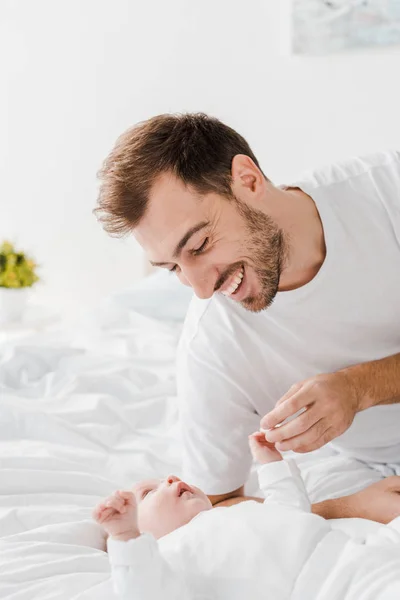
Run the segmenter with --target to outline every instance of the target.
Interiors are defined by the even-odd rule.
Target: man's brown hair
[[[191,186],[199,195],[214,192],[231,199],[231,166],[233,157],[238,154],[248,155],[260,169],[258,162],[246,140],[234,130],[217,119],[202,113],[188,114],[162,114],[140,123],[129,129],[119,137],[114,148],[105,160],[98,175],[101,182],[97,208],[94,211],[106,231],[111,234],[122,236],[128,233],[137,226],[146,211],[151,188],[158,176],[165,172],[171,172],[187,185]]]

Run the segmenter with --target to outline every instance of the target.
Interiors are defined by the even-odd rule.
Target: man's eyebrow
[[[176,247],[171,257],[176,260],[179,256],[181,252],[186,245],[190,238],[196,233],[207,226],[211,223],[208,221],[203,221],[189,229],[179,242]],[[157,262],[149,261],[154,266],[164,266],[170,264],[170,262]]]

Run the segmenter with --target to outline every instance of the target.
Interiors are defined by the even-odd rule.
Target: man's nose
[[[191,287],[198,298],[203,299],[209,299],[214,294],[215,284],[218,278],[218,274],[213,275],[211,271],[206,272],[202,271],[200,272],[194,269],[181,269],[180,279],[182,283]]]
[[[178,477],[174,475],[169,475],[166,479],[166,483],[170,485],[173,483],[178,482],[180,481],[179,477]]]

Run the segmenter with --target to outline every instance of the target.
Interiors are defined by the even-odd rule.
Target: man
[[[192,287],[197,297],[189,309],[179,350],[178,387],[181,403],[185,477],[206,491],[214,503],[241,501],[251,463],[246,437],[260,426],[268,430],[266,437],[280,449],[305,453],[331,442],[337,449],[363,461],[400,464],[400,154],[391,152],[355,159],[322,169],[289,186],[277,187],[267,178],[246,141],[235,130],[203,114],[158,115],[126,132],[104,163],[98,211],[106,230],[115,234],[133,233],[153,264],[173,271],[182,283]]]

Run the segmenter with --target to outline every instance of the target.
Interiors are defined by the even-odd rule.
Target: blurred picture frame
[[[291,13],[292,54],[313,55],[322,55],[354,49],[400,44],[400,0],[292,0]]]

